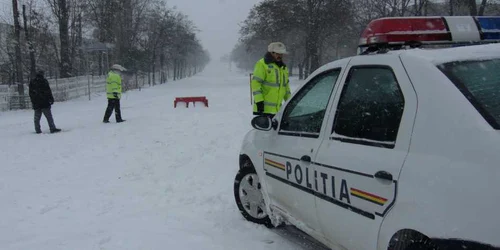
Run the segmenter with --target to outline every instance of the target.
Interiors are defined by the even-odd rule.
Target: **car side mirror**
[[[257,116],[253,118],[251,122],[252,126],[253,127],[258,130],[266,131],[270,131],[272,129],[277,129],[277,121],[267,116]]]

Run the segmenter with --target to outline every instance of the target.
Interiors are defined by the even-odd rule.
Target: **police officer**
[[[117,123],[120,123],[126,121],[122,119],[120,107],[120,102],[122,91],[122,80],[121,73],[127,69],[118,64],[114,64],[110,69],[106,82],[106,88],[108,103],[107,109],[106,109],[103,121],[105,123],[109,123],[109,119],[114,109],[115,112],[115,118]]]
[[[287,67],[283,61],[283,55],[288,53],[285,46],[282,42],[273,42],[268,45],[268,51],[263,58],[255,64],[251,85],[254,101],[253,111],[254,115],[267,115],[272,117],[278,112],[284,101],[286,101],[290,98],[291,94],[289,83],[289,73]]]
[[[52,115],[51,108],[54,102],[54,98],[48,81],[44,76],[44,71],[39,70],[36,74],[35,78],[30,81],[29,86],[29,94],[33,109],[34,109],[34,120],[35,132],[38,134],[42,133],[40,123],[42,112],[47,120],[51,133],[56,133],[61,131],[61,129],[57,128]]]

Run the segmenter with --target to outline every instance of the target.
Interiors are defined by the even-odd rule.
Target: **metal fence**
[[[94,97],[105,93],[106,80],[106,76],[90,76],[84,76],[62,79],[48,79],[55,101],[56,102],[61,102],[73,99],[86,97],[90,100]],[[29,96],[29,86],[25,83],[24,90],[24,96],[18,94],[17,85],[0,85],[0,111],[23,109],[31,109],[31,102]],[[129,90],[140,89],[151,86],[150,77],[146,74],[142,74],[129,75],[123,76],[122,87],[124,92]]]
[[[30,109],[32,106],[29,96],[21,96],[17,94],[16,95],[12,95],[8,97],[8,108],[9,110],[26,109]]]

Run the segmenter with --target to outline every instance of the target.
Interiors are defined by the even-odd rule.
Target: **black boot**
[[[61,132],[61,129],[57,128],[53,128],[55,129],[51,129],[50,132],[52,133],[56,133]]]

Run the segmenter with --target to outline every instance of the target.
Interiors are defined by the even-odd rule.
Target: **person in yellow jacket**
[[[120,102],[122,91],[122,80],[121,73],[127,69],[118,64],[116,64],[111,67],[106,80],[106,91],[107,95],[108,103],[107,109],[106,109],[103,121],[105,123],[109,123],[109,119],[114,109],[115,113],[116,122],[119,123],[126,121],[122,119],[120,107]]]
[[[254,115],[263,115],[274,116],[280,109],[284,101],[286,101],[290,98],[291,94],[289,83],[289,73],[287,67],[283,61],[283,55],[288,54],[284,44],[280,42],[274,42],[268,45],[268,51],[263,58],[255,64],[251,85],[254,100],[253,111]]]

